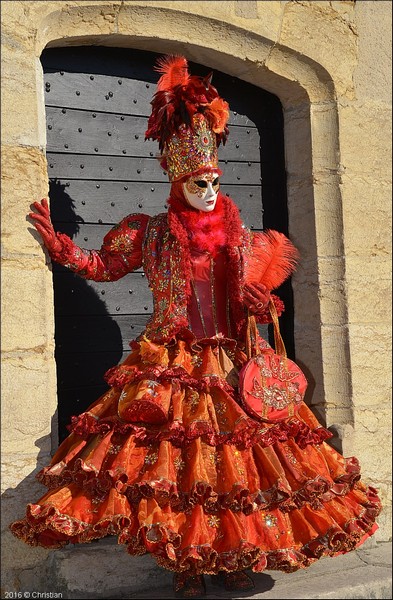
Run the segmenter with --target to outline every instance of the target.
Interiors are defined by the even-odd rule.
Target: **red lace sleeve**
[[[84,278],[99,281],[115,281],[130,272],[142,266],[142,245],[147,225],[150,217],[143,214],[131,214],[126,217],[117,225],[112,228],[104,238],[101,250],[86,250],[79,247],[65,234],[57,233],[57,237],[62,245],[62,250],[50,253],[52,260],[68,268]]]
[[[268,306],[262,313],[254,315],[258,324],[267,324],[272,322],[270,312]],[[275,294],[271,294],[271,299],[272,299],[276,309],[279,318],[285,310],[285,306],[283,301]]]

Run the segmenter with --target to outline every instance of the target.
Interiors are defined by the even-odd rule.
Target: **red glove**
[[[44,197],[40,203],[35,201],[32,205],[37,212],[29,213],[29,217],[33,220],[34,226],[41,236],[46,247],[51,253],[61,252],[62,248],[62,245],[56,234],[51,221],[49,208],[47,200]]]
[[[243,288],[243,296],[244,302],[248,309],[251,313],[257,315],[263,313],[267,307],[269,303],[270,297],[270,292],[264,284],[260,283],[246,283]]]

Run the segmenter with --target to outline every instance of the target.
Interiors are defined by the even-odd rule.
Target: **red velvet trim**
[[[160,382],[170,381],[175,384],[180,383],[186,386],[203,391],[207,391],[212,387],[218,387],[233,397],[234,392],[233,387],[228,384],[225,379],[215,375],[207,376],[200,379],[196,379],[189,375],[185,369],[181,366],[168,369],[160,365],[148,367],[144,365],[143,371],[135,366],[120,365],[111,368],[104,375],[105,381],[112,387],[120,389],[127,383],[135,383],[144,379],[153,380]]]
[[[169,570],[180,571],[191,569],[193,573],[216,573],[220,571],[236,571],[250,568],[255,572],[260,572],[266,569],[293,572],[301,568],[307,567],[323,556],[333,556],[353,550],[365,534],[371,534],[376,517],[379,513],[380,505],[369,495],[369,502],[361,517],[354,518],[347,522],[342,528],[337,525],[332,527],[324,534],[315,538],[300,549],[288,548],[266,552],[246,542],[238,548],[232,552],[219,553],[207,545],[187,548],[177,553],[175,549],[180,544],[175,535],[165,527],[152,526],[159,530],[154,532],[157,542],[150,542],[148,551],[152,552],[159,565]],[[139,555],[143,553],[143,540],[149,536],[145,528],[141,528],[128,544],[127,549],[129,553]],[[127,536],[122,534],[118,542],[127,544]]]
[[[50,549],[62,548],[69,543],[85,543],[111,535],[119,535],[131,522],[130,517],[125,515],[115,515],[110,518],[103,519],[94,525],[89,524],[69,516],[64,517],[62,513],[52,505],[44,506],[29,504],[27,508],[27,515],[25,519],[11,523],[10,528],[13,534],[31,546],[41,546]]]
[[[354,456],[346,460],[346,474],[336,479],[333,485],[322,476],[317,476],[315,479],[307,481],[302,487],[291,495],[292,496],[280,504],[280,509],[284,512],[288,512],[294,509],[298,509],[307,503],[315,510],[322,508],[324,503],[329,501],[333,498],[339,496],[344,496],[353,488],[355,484],[360,478],[360,466],[358,461]]]
[[[310,444],[316,445],[332,437],[332,433],[320,426],[313,430],[301,420],[293,419],[273,425],[262,424],[248,417],[241,420],[232,432],[218,432],[214,430],[210,422],[196,421],[186,428],[178,422],[173,422],[169,427],[163,426],[159,427],[143,424],[126,423],[112,417],[97,420],[86,412],[78,416],[72,417],[69,430],[84,438],[92,434],[106,435],[111,430],[121,434],[134,434],[141,444],[148,445],[165,440],[170,442],[177,447],[182,447],[200,436],[208,445],[215,446],[223,443],[235,445],[244,448],[248,448],[256,444],[260,444],[264,447],[272,445],[277,441],[285,441],[291,438],[302,448]]]
[[[173,510],[184,512],[198,504],[202,504],[206,513],[215,513],[220,509],[228,509],[232,511],[240,511],[247,515],[259,510],[266,510],[276,507],[286,513],[308,504],[315,510],[321,509],[325,503],[338,496],[343,497],[351,490],[360,478],[360,468],[356,458],[348,459],[346,466],[347,472],[332,483],[320,476],[306,482],[300,489],[293,492],[279,480],[270,488],[252,493],[246,488],[239,484],[233,487],[231,491],[225,494],[217,495],[208,482],[202,481],[197,482],[188,493],[181,491],[175,482],[163,479],[144,481],[128,485],[125,474],[116,476],[108,470],[97,476],[79,458],[72,467],[66,467],[59,476],[48,474],[49,466],[37,474],[37,480],[50,489],[55,489],[61,486],[76,483],[85,489],[91,496],[103,498],[113,486],[125,495],[131,504],[138,504],[142,498],[154,498],[160,506],[170,505]]]
[[[204,481],[197,482],[189,493],[182,492],[175,483],[166,480],[146,481],[128,486],[125,482],[119,491],[125,494],[131,504],[138,504],[142,498],[154,498],[160,506],[170,505],[176,511],[185,512],[197,504],[203,505],[204,511],[210,514],[214,514],[220,509],[228,509],[234,512],[240,511],[247,515],[262,509],[266,509],[280,505],[281,501],[291,496],[290,491],[279,481],[273,486],[266,490],[260,490],[251,494],[248,489],[243,487],[239,484],[226,494],[218,495],[213,491],[211,485]]]
[[[144,366],[143,371],[136,366],[122,365],[117,365],[110,368],[104,375],[104,379],[110,386],[121,390],[127,383],[132,383],[142,380],[140,379],[158,380],[166,368],[160,365],[152,366]],[[183,370],[184,373],[187,373]],[[139,343],[138,348],[139,350]]]

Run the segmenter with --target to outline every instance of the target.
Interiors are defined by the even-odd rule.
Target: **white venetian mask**
[[[217,199],[219,187],[219,173],[214,171],[195,176],[190,177],[182,184],[184,194],[187,201],[193,208],[205,212],[210,212],[214,210]]]

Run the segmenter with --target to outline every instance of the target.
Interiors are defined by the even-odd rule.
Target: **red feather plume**
[[[252,251],[251,256],[245,270],[245,283],[263,283],[270,290],[276,289],[294,272],[299,256],[298,251],[285,235],[275,230],[268,230],[262,233],[258,233],[254,235]]]
[[[186,61],[185,57],[172,55],[158,59],[155,70],[161,74],[160,78],[157,85],[157,91],[171,91],[175,86],[180,85],[182,86],[187,85],[189,78],[187,59]]]
[[[159,141],[159,148],[162,153],[169,138],[179,130],[180,126],[184,124],[192,129],[193,117],[196,112],[204,115],[210,127],[216,135],[217,145],[226,141],[229,131],[227,125],[229,114],[229,107],[225,100],[221,99],[215,87],[211,85],[211,73],[204,78],[188,74],[188,64],[186,58],[181,56],[167,56],[159,59],[155,68],[161,75],[157,85],[157,90],[151,102],[152,109],[144,139],[151,139]]]

